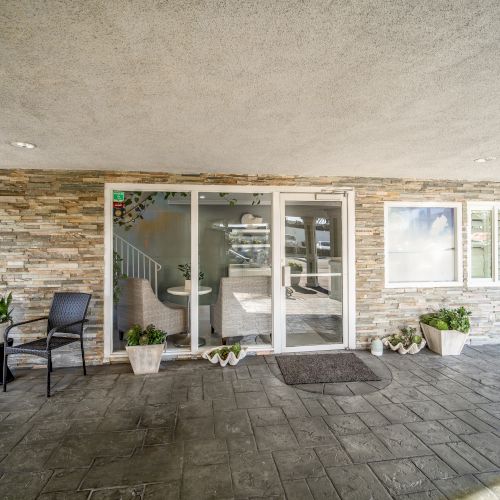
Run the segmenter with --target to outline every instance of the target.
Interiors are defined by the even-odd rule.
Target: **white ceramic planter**
[[[191,280],[186,279],[185,282],[184,287],[186,291],[191,291],[192,287],[191,284]]]
[[[420,323],[421,328],[428,345],[429,349],[443,356],[452,355],[460,355],[466,342],[469,338],[469,334],[465,334],[454,330],[440,330],[426,324]]]
[[[126,348],[134,374],[143,374],[158,373],[162,354],[164,350],[164,344],[157,344],[153,345],[131,346],[126,346]]]
[[[203,358],[209,360],[213,364],[219,363],[221,367],[225,367],[228,364],[232,366],[237,365],[239,361],[240,361],[246,356],[247,352],[247,348],[242,348],[238,356],[237,356],[232,352],[230,352],[227,358],[223,359],[217,354],[211,357],[210,358],[210,353],[219,349],[220,348],[216,348],[205,352],[202,355]]]
[[[406,349],[401,342],[396,345],[391,344],[388,337],[387,337],[382,340],[384,345],[394,351],[398,351],[401,354],[415,354],[424,348],[426,344],[426,340],[422,339],[420,344],[413,343]]]

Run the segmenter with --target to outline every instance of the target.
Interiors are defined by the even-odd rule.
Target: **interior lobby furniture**
[[[180,305],[160,301],[154,293],[148,280],[140,278],[128,278],[123,281],[121,288],[121,294],[118,306],[118,328],[119,332],[127,332],[133,325],[137,324],[144,328],[150,324],[154,324],[157,328],[166,332],[169,336],[186,331],[186,308]]]
[[[88,321],[86,317],[91,295],[86,293],[60,292],[54,294],[53,300],[48,316],[20,322],[13,324],[6,328],[4,336],[3,390],[5,393],[7,384],[8,356],[15,354],[25,354],[37,356],[47,359],[47,397],[50,397],[50,374],[53,368],[52,363],[52,351],[74,342],[80,341],[83,370],[84,375],[86,375],[83,341],[83,324]],[[9,334],[12,329],[39,321],[46,321],[45,337],[32,341],[14,346],[9,344]]]
[[[190,348],[191,346],[190,310],[191,302],[191,290],[187,289],[183,286],[178,286],[174,287],[167,288],[167,292],[172,295],[179,296],[187,296],[187,328],[185,334],[181,337],[175,341],[175,347],[179,347],[181,348],[186,347]],[[198,286],[198,295],[205,295],[211,293],[212,289],[211,287],[203,286]],[[204,338],[199,337],[198,342],[198,348],[206,344],[206,342]]]
[[[262,335],[267,336],[271,335],[272,330],[271,285],[271,278],[267,276],[244,276],[240,277],[221,277],[219,292],[217,300],[211,307],[210,313],[212,328],[223,338],[238,336]]]

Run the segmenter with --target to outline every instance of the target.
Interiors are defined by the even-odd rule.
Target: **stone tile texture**
[[[54,369],[54,396],[48,401],[43,395],[43,371],[17,369],[15,381],[8,386],[8,392],[0,396],[0,498],[45,499],[245,499],[256,498],[299,499],[406,499],[499,498],[500,470],[500,434],[495,424],[500,415],[500,403],[484,395],[500,392],[500,346],[467,347],[459,358],[443,358],[426,351],[410,358],[387,352],[380,361],[395,375],[391,383],[366,394],[317,394],[289,387],[263,369],[257,371],[244,368],[275,365],[273,356],[246,359],[236,368],[222,368],[200,361],[170,361],[162,365],[159,375],[132,376],[129,365],[91,366],[87,378],[74,368]],[[447,394],[446,399],[433,398],[437,384]],[[203,393],[188,390],[203,385],[211,388]],[[407,377],[405,367],[413,373]]]
[[[15,319],[39,317],[47,313],[54,290],[70,288],[74,290],[93,293],[85,339],[88,361],[97,364],[103,361],[104,285],[104,185],[108,182],[183,184],[213,185],[222,183],[241,186],[248,185],[254,191],[266,185],[297,186],[349,186],[355,189],[356,308],[357,340],[358,347],[366,347],[374,336],[383,336],[394,332],[401,324],[412,323],[431,306],[451,302],[456,306],[463,305],[473,310],[472,327],[473,334],[499,336],[500,317],[497,310],[500,294],[499,287],[482,288],[454,287],[392,289],[384,287],[384,201],[446,201],[463,203],[462,230],[465,236],[467,221],[465,201],[498,201],[500,197],[500,182],[489,182],[341,177],[311,177],[256,175],[198,174],[185,175],[168,173],[126,172],[107,170],[85,171],[14,169],[0,169],[0,234],[2,245],[0,271],[5,289],[13,292],[16,302]],[[55,355],[55,367],[61,362],[79,365],[78,347],[76,343]],[[27,327],[15,335],[26,341],[36,336],[36,328]],[[16,356],[11,361],[32,364],[44,361]],[[463,265],[466,276],[467,240],[463,237]],[[263,375],[259,367],[248,372],[252,379]],[[346,384],[342,389],[344,394],[353,394]],[[491,387],[482,394],[488,398]],[[340,394],[336,387],[329,394]],[[26,286],[28,275],[32,285]]]

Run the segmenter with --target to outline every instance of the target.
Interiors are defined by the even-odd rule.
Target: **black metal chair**
[[[12,324],[5,330],[4,339],[3,384],[3,391],[6,392],[7,357],[13,354],[25,354],[37,356],[47,359],[47,397],[50,397],[50,374],[52,370],[52,359],[51,352],[56,349],[80,340],[84,376],[86,373],[83,342],[83,326],[87,321],[86,316],[91,294],[68,292],[57,292],[54,296],[48,316]],[[47,320],[47,326],[46,337],[15,346],[9,345],[8,335],[13,328],[42,320]],[[78,335],[80,337],[53,336],[57,333]]]

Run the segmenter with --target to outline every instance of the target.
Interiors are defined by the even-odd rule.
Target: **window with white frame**
[[[391,287],[413,286],[428,287],[461,285],[463,281],[461,259],[461,203],[446,203],[388,202],[385,205],[385,276],[386,286]]]
[[[498,233],[499,225],[498,214],[500,203],[493,203],[477,202],[468,204],[468,271],[469,284],[474,285],[484,285],[491,284],[500,286],[498,256]]]

